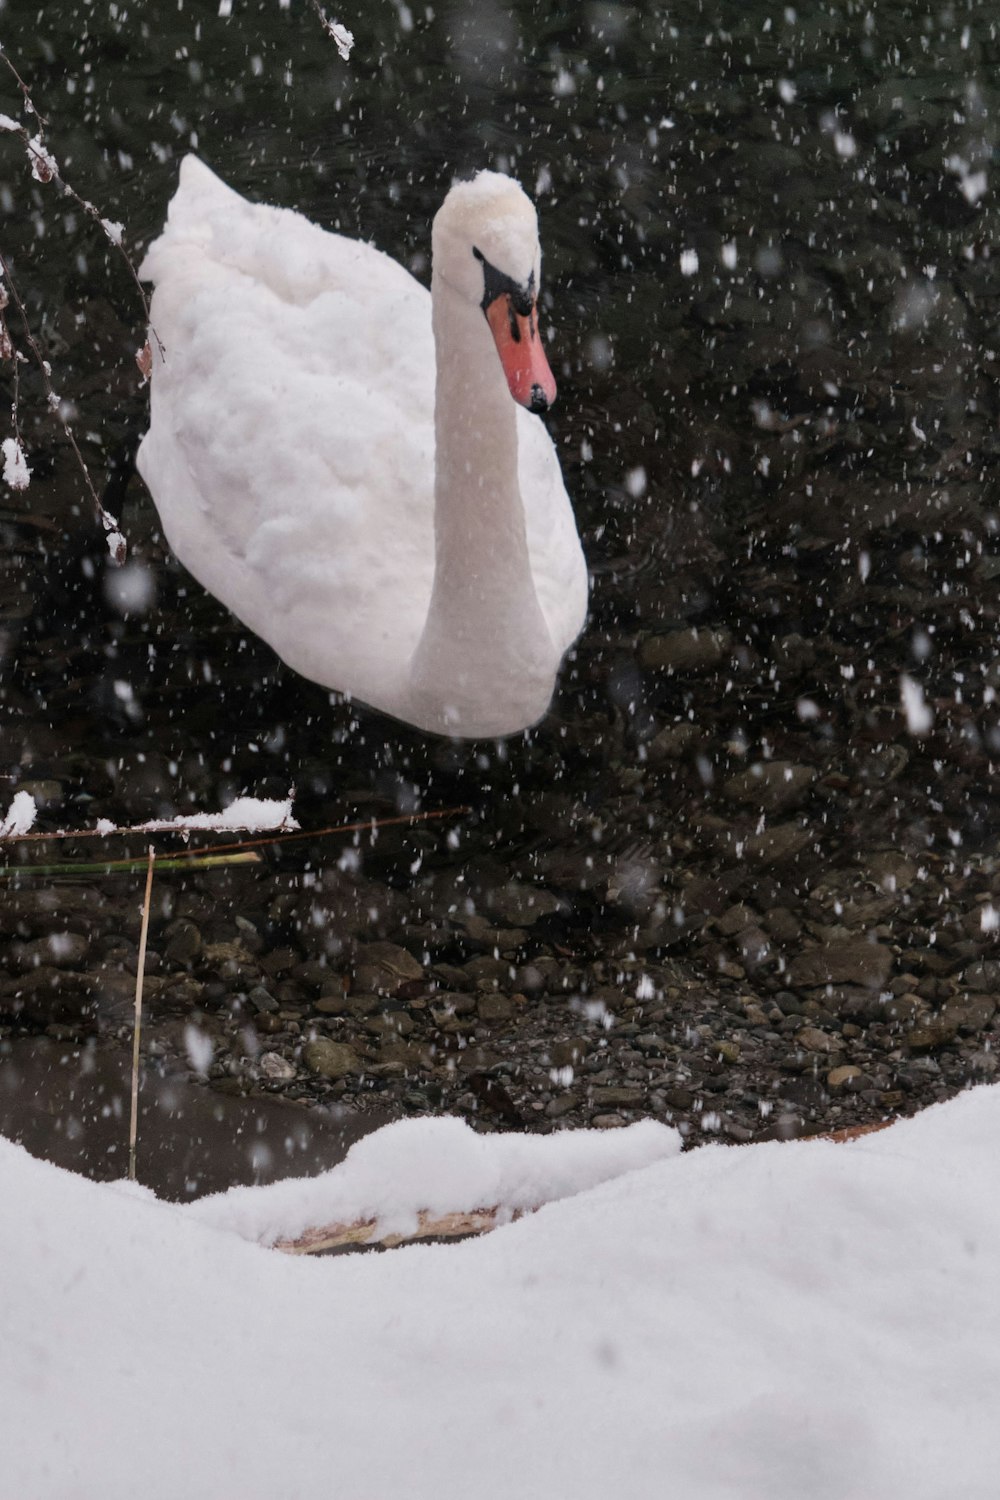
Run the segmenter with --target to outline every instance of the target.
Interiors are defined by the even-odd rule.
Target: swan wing
[[[149,250],[141,271],[155,282],[151,319],[167,351],[152,380],[152,423],[139,454],[139,468],[152,491],[171,547],[194,575],[299,672],[380,705],[414,648],[426,615],[433,575],[433,347],[429,295],[402,267],[372,247],[326,233],[291,211],[247,203],[194,158],[186,159],[164,233]]]

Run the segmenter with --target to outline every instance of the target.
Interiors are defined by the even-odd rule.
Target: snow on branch
[[[28,833],[34,824],[37,816],[37,809],[33,797],[26,790],[15,793],[8,811],[0,820],[0,839],[9,839],[21,837]]]
[[[0,838],[12,839],[27,838],[34,841],[158,833],[224,832],[275,833],[295,832],[301,827],[292,814],[294,790],[284,799],[238,797],[220,812],[183,814],[170,819],[155,819],[132,825],[119,825],[108,819],[100,819],[93,829],[58,830],[36,833],[30,832],[35,820],[34,802],[26,792],[16,794],[6,818],[0,821]],[[31,816],[25,822],[27,803],[31,803]]]
[[[338,21],[331,21],[324,12],[318,0],[311,0],[313,8],[323,28],[335,43],[340,56],[344,61],[348,61],[355,41],[353,33]]]

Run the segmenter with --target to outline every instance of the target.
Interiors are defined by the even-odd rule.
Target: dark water
[[[550,418],[594,577],[591,618],[545,725],[500,747],[438,744],[294,678],[167,557],[151,504],[127,459],[146,417],[131,358],[144,333],[137,295],[98,230],[26,171],[17,137],[0,136],[3,243],[99,488],[105,484],[150,591],[142,609],[121,606],[79,482],[29,369],[21,379],[21,414],[36,478],[25,500],[4,495],[2,786],[48,788],[50,826],[217,807],[237,791],[282,794],[295,784],[303,823],[463,803],[472,809],[455,846],[427,830],[390,838],[365,857],[402,892],[423,860],[456,869],[488,852],[511,872],[533,868],[569,888],[589,847],[649,850],[671,902],[690,873],[718,873],[717,788],[726,775],[775,752],[823,762],[830,794],[815,816],[814,871],[789,885],[805,899],[818,870],[849,865],[870,840],[942,854],[989,849],[995,828],[991,756],[1000,744],[994,685],[1000,287],[995,260],[998,21],[990,3],[578,5],[469,3],[332,9],[357,39],[345,64],[306,5],[236,4],[228,18],[213,3],[0,5],[0,35],[48,120],[48,143],[78,191],[125,228],[136,257],[161,224],[182,153],[194,149],[245,195],[298,208],[325,226],[371,239],[426,278],[430,218],[454,174],[487,165],[515,172],[539,203],[560,402]],[[650,641],[688,624],[728,633],[726,662],[714,673],[663,672]],[[907,741],[902,772],[878,767],[900,738],[899,673],[913,674],[937,713],[933,740]],[[641,941],[627,902],[603,892],[579,909],[595,949]],[[650,768],[647,749],[677,724],[697,731],[693,750]],[[17,90],[0,77],[0,109],[19,117]],[[820,665],[795,668],[790,640],[804,641]]]
[[[241,1183],[254,1184],[321,1171],[338,1164],[353,1141],[380,1122],[339,1110],[299,1110],[271,1098],[247,1100],[198,1087],[180,1069],[150,1068],[144,1076],[138,1116],[137,1178],[161,1197],[183,1201]],[[0,1048],[0,1134],[22,1145],[33,1154],[104,1181],[126,1176],[130,1087],[128,1059],[122,1050],[93,1041],[74,1046],[39,1036]]]

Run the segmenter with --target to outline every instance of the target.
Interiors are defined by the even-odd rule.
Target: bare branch
[[[122,226],[102,215],[95,205],[82,197],[62,175],[57,162],[45,146],[44,129],[48,122],[37,109],[23,79],[4,48],[0,43],[0,58],[16,80],[23,96],[25,108],[38,121],[39,129],[35,136],[31,136],[26,128],[11,120],[7,121],[3,128],[20,136],[25,145],[35,179],[41,182],[55,181],[80,209],[98,224],[107,239],[119,253],[139,294],[147,324],[162,359],[165,353],[163,344],[151,323],[149,302],[135,265],[123,241]]]
[[[113,561],[120,564],[124,562],[126,553],[125,540],[118,528],[118,522],[103,506],[94,486],[88,469],[72,429],[63,413],[62,404],[52,384],[50,367],[31,330],[25,306],[12,276],[8,262],[0,250],[0,265],[8,291],[17,309],[22,325],[24,338],[31,351],[43,382],[49,408],[57,417],[74,454],[88,491],[97,517],[104,529]],[[14,421],[16,439],[20,444],[20,434],[17,421],[18,364],[23,357],[14,349],[15,390]]]

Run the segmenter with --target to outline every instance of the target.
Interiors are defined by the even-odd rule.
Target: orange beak
[[[503,292],[485,307],[485,314],[495,341],[511,394],[515,400],[536,414],[546,411],[556,399],[556,384],[543,347],[538,328],[537,303],[533,301],[529,314],[523,315],[516,312],[510,292]]]

